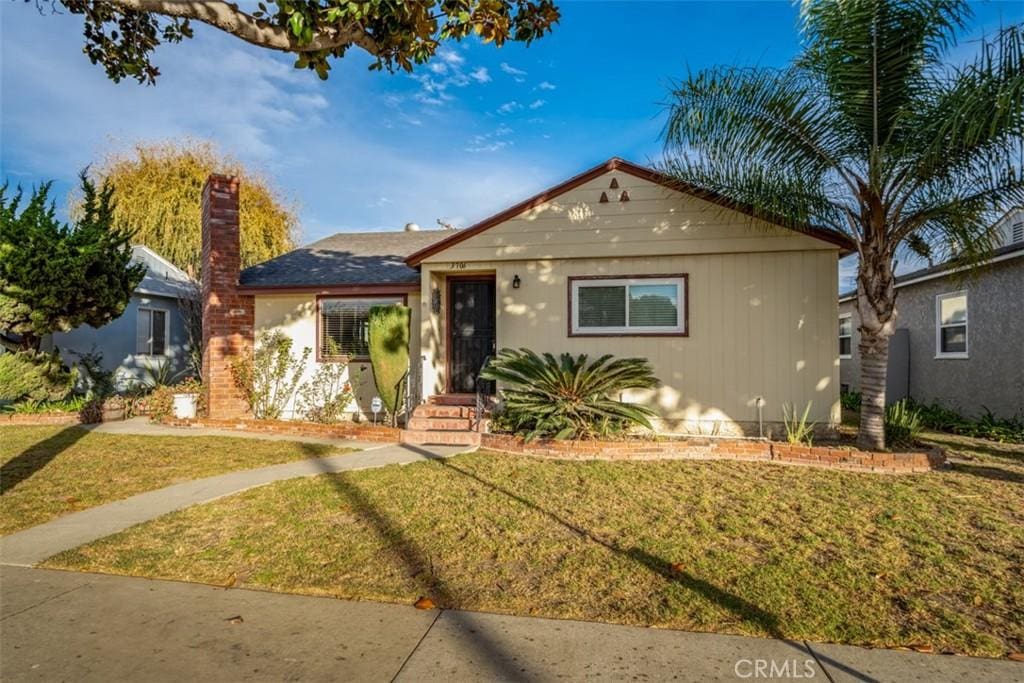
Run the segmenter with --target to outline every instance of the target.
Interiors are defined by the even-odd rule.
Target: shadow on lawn
[[[4,495],[21,483],[30,478],[47,465],[59,455],[87,434],[89,431],[78,426],[73,426],[64,429],[53,435],[28,447],[0,467],[0,496]]]
[[[642,566],[722,606],[743,620],[756,625],[772,636],[785,642],[801,652],[807,652],[801,644],[783,637],[778,618],[758,606],[672,565],[669,561],[636,547],[625,548],[567,520],[524,497],[421,448],[406,444],[405,448],[475,481],[542,515],[578,535]],[[430,557],[403,533],[401,528],[380,511],[363,491],[340,477],[329,477],[337,490],[366,519],[376,528],[377,533],[397,550],[410,575],[418,581],[424,594],[441,607],[457,608],[463,606],[457,589],[436,575]],[[477,647],[488,663],[499,669],[494,673],[506,679],[521,680],[527,675],[516,661],[514,654],[506,652],[476,625],[468,623],[460,623],[475,639]],[[469,622],[466,614],[457,611],[450,613],[457,622]]]

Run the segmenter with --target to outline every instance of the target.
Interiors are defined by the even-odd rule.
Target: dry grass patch
[[[283,482],[170,515],[49,560],[49,566],[181,579],[294,592],[411,603],[422,595],[445,607],[880,646],[928,645],[939,651],[998,656],[1024,647],[1024,468],[978,452],[987,467],[1004,472],[1004,479],[969,469],[912,476],[885,476],[736,462],[563,462],[480,453],[447,460]]]
[[[177,436],[139,436],[93,433],[82,427],[0,427],[0,509],[0,536],[51,520],[55,517],[182,481],[216,475],[231,471],[344,452],[334,447],[316,444],[223,437]]]

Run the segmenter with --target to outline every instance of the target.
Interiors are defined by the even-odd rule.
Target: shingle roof
[[[955,270],[961,267],[953,259],[945,262],[900,275],[895,278],[896,286],[925,277]],[[1018,252],[1024,252],[1024,241],[1003,246],[993,250],[990,257],[987,261]],[[856,295],[858,290],[854,289],[840,294],[838,298],[842,300]]]
[[[419,282],[419,272],[404,262],[407,256],[452,234],[444,230],[425,230],[421,231],[404,231],[339,233],[243,270],[240,275],[240,285],[246,287],[279,287],[336,286],[370,284],[413,284]]]

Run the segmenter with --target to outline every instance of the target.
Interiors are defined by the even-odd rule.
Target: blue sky
[[[511,43],[500,49],[473,40],[447,47],[434,62],[411,75],[369,72],[369,58],[355,50],[333,67],[330,80],[322,83],[312,72],[294,70],[289,58],[260,50],[200,24],[193,41],[160,48],[155,59],[163,72],[155,87],[111,82],[81,54],[81,21],[75,16],[40,16],[32,3],[1,3],[0,176],[27,186],[44,179],[56,179],[59,200],[65,197],[78,170],[112,148],[184,136],[213,140],[225,151],[261,170],[299,209],[302,243],[340,231],[397,229],[410,220],[434,228],[439,217],[462,227],[614,155],[645,163],[659,158],[663,110],[669,84],[687,72],[716,64],[783,65],[797,52],[796,8],[787,2],[562,2],[563,20],[553,33],[529,47]],[[972,37],[1024,19],[1024,2],[976,3]]]

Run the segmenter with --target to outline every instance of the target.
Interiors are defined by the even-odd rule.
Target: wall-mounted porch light
[[[436,314],[440,313],[441,309],[441,293],[439,288],[434,288],[431,292],[431,308],[432,312]]]
[[[521,285],[521,280],[518,274],[515,274],[512,281],[512,288],[515,289],[519,289]]]

